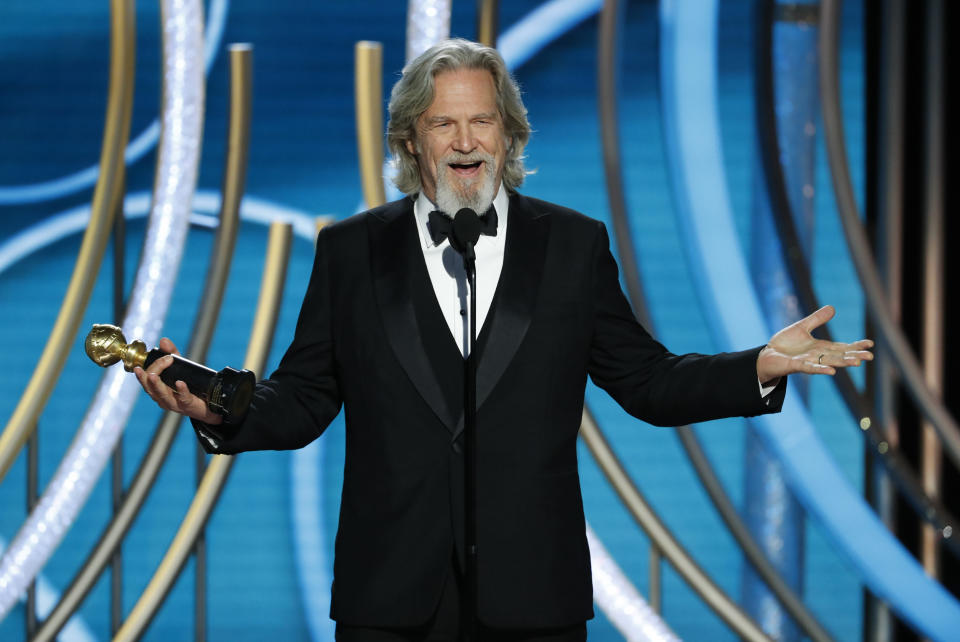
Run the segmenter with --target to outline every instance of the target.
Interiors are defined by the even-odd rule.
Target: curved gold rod
[[[383,182],[383,170],[384,158],[382,134],[383,130],[382,103],[382,46],[380,42],[358,41],[355,47],[355,105],[359,166],[365,203],[370,208],[383,204],[386,200]]]
[[[498,14],[499,4],[498,0],[477,0],[477,42],[490,47],[496,47],[496,42],[498,34]]]
[[[715,613],[741,638],[750,642],[770,642],[768,638],[752,619],[704,572],[663,523],[630,478],[597,425],[589,411],[585,406],[580,430],[580,434],[600,468],[634,519],[647,534],[660,552]]]
[[[141,636],[161,605],[184,565],[196,538],[205,525],[223,489],[234,460],[230,455],[217,455],[212,457],[191,504],[172,542],[149,583],[115,637],[115,641],[136,640]],[[256,372],[262,372],[269,352],[280,306],[292,239],[292,226],[284,223],[273,223],[270,228],[265,266],[253,328],[243,367]]]
[[[191,336],[191,345],[185,352],[191,360],[203,362],[213,336],[234,251],[239,222],[239,207],[245,186],[251,114],[252,52],[248,45],[234,45],[230,47],[231,83],[229,123],[220,218],[211,261],[201,299],[202,303]],[[54,639],[73,613],[78,609],[127,533],[154,484],[180,426],[182,417],[178,414],[169,412],[164,414],[143,460],[122,502],[94,548],[49,616],[42,624],[31,642],[47,642]]]
[[[0,438],[0,481],[2,481],[26,441],[32,433],[58,379],[71,348],[94,286],[110,234],[115,213],[122,205],[125,168],[124,153],[129,137],[134,84],[135,38],[134,8],[131,0],[111,0],[111,47],[106,116],[99,165],[100,169],[92,201],[90,222],[85,233],[69,285],[53,329],[29,383]]]

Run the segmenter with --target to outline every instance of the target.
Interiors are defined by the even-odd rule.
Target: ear
[[[417,151],[415,146],[412,140],[408,139],[405,142],[405,146],[408,152],[413,156],[417,156]]]

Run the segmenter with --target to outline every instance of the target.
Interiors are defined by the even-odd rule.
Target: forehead
[[[439,72],[434,78],[434,97],[423,116],[428,116],[449,115],[496,112],[496,90],[492,73],[483,69],[459,69]]]

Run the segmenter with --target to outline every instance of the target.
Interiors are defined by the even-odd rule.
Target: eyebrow
[[[470,116],[470,120],[479,119],[493,119],[498,117],[498,112],[485,112]],[[453,117],[445,115],[439,115],[425,119],[427,123],[436,123],[455,120]]]

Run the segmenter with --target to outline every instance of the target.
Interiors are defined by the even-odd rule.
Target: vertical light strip
[[[772,3],[775,20],[770,29],[769,67],[780,154],[779,162],[802,257],[810,257],[814,233],[814,192],[816,161],[816,118],[818,110],[816,5],[789,0]],[[786,584],[796,593],[802,594],[805,558],[805,517],[802,507],[790,493],[780,463],[768,453],[749,420],[743,456],[744,475],[742,508],[743,518],[755,540]],[[785,258],[785,244],[780,241],[774,216],[775,201],[768,195],[762,153],[753,163],[753,190],[750,218],[749,266],[754,285],[768,329],[786,327],[802,318],[801,301],[791,281]],[[801,637],[800,624],[790,617],[786,607],[751,564],[741,568],[741,605],[773,639],[796,640]],[[810,378],[796,377],[791,380],[791,394],[798,394],[809,408]]]
[[[449,38],[450,28],[451,4],[450,0],[409,0],[407,18],[407,33],[406,62],[411,61],[439,41]]]
[[[195,189],[201,143],[204,91],[203,59],[203,18],[201,0],[161,0],[161,13],[163,40],[163,75],[162,132],[160,140],[151,214],[141,259],[123,328],[126,337],[142,338],[149,346],[156,342],[168,307],[181,257],[189,222],[191,200]],[[140,388],[134,377],[119,368],[112,368],[104,377],[79,431],[40,501],[0,560],[0,619],[4,616],[53,552],[76,517],[102,471],[131,411]]]

